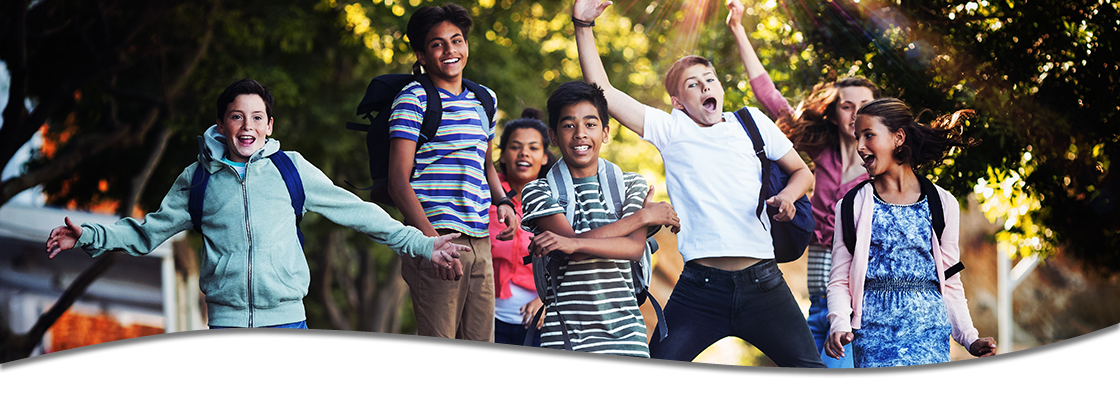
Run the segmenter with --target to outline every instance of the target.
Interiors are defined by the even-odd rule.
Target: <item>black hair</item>
[[[969,109],[959,110],[949,114],[938,116],[928,125],[919,122],[909,107],[899,99],[887,97],[878,99],[865,104],[858,109],[856,116],[870,116],[880,118],[880,122],[892,133],[902,129],[905,134],[905,141],[893,151],[894,160],[901,164],[910,164],[913,169],[918,170],[941,161],[951,147],[975,146],[980,142],[972,138],[964,138],[960,132],[966,119],[975,115],[974,111]],[[930,110],[923,110],[920,115]]]
[[[473,23],[470,13],[463,7],[454,3],[449,3],[442,6],[428,6],[422,7],[413,12],[407,25],[406,35],[414,52],[423,53],[425,49],[425,41],[430,31],[438,25],[446,21],[450,22],[460,29],[465,39]],[[414,74],[419,74],[420,65],[418,61],[412,65]]]
[[[533,108],[525,108],[522,113],[520,118],[507,122],[500,137],[499,148],[503,153],[506,150],[509,138],[512,133],[520,129],[533,129],[537,131],[541,134],[542,144],[546,156],[546,160],[538,174],[538,178],[544,178],[551,167],[556,161],[557,157],[547,148],[551,145],[547,126],[542,122],[543,114],[540,110]],[[498,165],[501,172],[505,173],[505,164],[499,161]]]
[[[608,106],[603,90],[596,84],[579,81],[571,81],[560,85],[550,96],[546,103],[549,116],[549,128],[556,131],[562,109],[567,106],[584,102],[589,102],[597,109],[602,125],[605,126],[609,123]]]
[[[216,110],[217,120],[222,120],[229,106],[239,95],[252,94],[259,95],[265,104],[267,117],[272,119],[272,109],[274,100],[268,89],[262,84],[252,79],[247,78],[243,78],[229,85],[218,97],[216,103]]]

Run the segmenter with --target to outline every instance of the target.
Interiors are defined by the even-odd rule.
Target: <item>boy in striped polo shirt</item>
[[[569,256],[559,268],[559,276],[558,293],[546,292],[545,320],[541,332],[541,347],[565,349],[562,329],[567,330],[574,351],[649,357],[645,323],[635,297],[630,262],[643,256],[646,238],[663,224],[679,231],[679,221],[669,203],[648,201],[648,186],[640,173],[623,173],[625,193],[621,194],[623,211],[621,220],[607,208],[610,201],[604,200],[606,168],[614,168],[599,158],[600,147],[609,135],[607,102],[599,86],[577,81],[562,84],[548,99],[550,138],[560,149],[563,159],[553,168],[568,168],[573,185],[572,200],[576,203],[573,221],[567,220],[565,208],[557,202],[546,178],[527,183],[522,194],[523,228],[535,234],[530,249],[537,257],[557,250]]]
[[[497,214],[506,227],[497,238],[508,241],[519,222],[511,202],[504,196],[490,155],[495,122],[488,119],[476,94],[464,87],[462,74],[469,52],[466,38],[472,23],[469,11],[455,4],[421,7],[411,16],[406,33],[417,58],[414,73],[421,67],[438,89],[442,102],[442,120],[433,138],[418,148],[417,143],[427,100],[424,89],[417,81],[402,89],[394,101],[389,122],[390,130],[389,194],[409,224],[431,237],[453,232],[462,233],[455,243],[471,247],[470,255],[442,265],[435,265],[424,259],[403,257],[402,275],[410,289],[419,335],[493,342],[494,288],[488,224],[490,203],[499,204]],[[485,88],[491,98],[497,98],[491,90]]]

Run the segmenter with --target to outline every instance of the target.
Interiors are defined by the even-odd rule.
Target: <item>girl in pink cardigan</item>
[[[971,146],[974,142],[962,140],[958,128],[972,110],[964,110],[937,118],[930,126],[918,123],[909,107],[898,99],[882,98],[860,107],[855,120],[855,128],[859,142],[858,151],[872,180],[870,185],[860,185],[852,202],[855,233],[854,252],[844,244],[843,199],[836,204],[837,221],[833,241],[833,266],[827,294],[831,332],[825,349],[829,356],[837,358],[844,356],[844,345],[851,342],[856,368],[916,365],[950,361],[948,335],[967,348],[972,355],[979,357],[994,355],[996,347],[993,337],[980,338],[972,324],[957,267],[959,256],[959,204],[952,195],[914,173],[916,169],[939,162],[950,147]],[[940,238],[932,228],[930,203],[941,203],[945,227]]]

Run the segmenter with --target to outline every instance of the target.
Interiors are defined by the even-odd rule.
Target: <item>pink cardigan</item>
[[[874,200],[872,185],[865,185],[854,197],[854,214],[856,234],[855,254],[850,254],[843,242],[843,227],[838,216],[834,234],[831,274],[826,296],[829,310],[830,332],[849,332],[860,327],[863,293],[868,261]],[[940,187],[936,187],[944,209],[945,229],[942,235],[944,243],[940,243],[936,234],[932,235],[932,247],[941,292],[946,306],[954,340],[967,348],[980,336],[972,323],[959,273],[945,280],[944,271],[959,261],[959,203],[953,196]],[[843,199],[836,203],[835,212],[839,217]]]

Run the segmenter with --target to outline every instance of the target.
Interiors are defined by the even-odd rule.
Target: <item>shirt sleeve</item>
[[[645,106],[646,108],[644,117],[643,140],[649,142],[660,150],[669,144],[672,138],[673,129],[674,123],[672,115],[661,110],[649,106]]]
[[[492,141],[495,137],[496,128],[498,120],[498,114],[499,113],[495,112],[491,121],[490,122],[490,128],[488,134],[488,140]],[[483,86],[489,93],[494,103],[494,109],[497,110],[498,104],[498,99],[496,95],[492,90],[487,87]]]
[[[649,187],[647,182],[641,174],[631,172],[627,172],[623,174],[627,190],[625,202],[623,206],[623,217],[629,216],[643,208]],[[647,226],[647,238],[652,236],[661,229],[660,225]]]
[[[416,94],[416,88],[420,88],[423,93],[422,86],[415,82],[408,85],[398,94],[393,103],[389,120],[389,138],[402,138],[414,141],[418,141],[426,105],[426,94]]]
[[[555,214],[562,214],[566,212],[551,195],[550,189],[545,179],[538,179],[525,185],[522,195],[522,199],[523,217],[521,221],[522,228],[530,233],[537,234],[542,233],[538,227],[535,220],[539,218]]]
[[[110,225],[90,223],[82,224],[83,232],[75,244],[89,255],[96,257],[108,251],[120,250],[132,256],[138,256],[148,254],[173,235],[191,227],[191,219],[187,208],[190,184],[195,168],[187,167],[177,178],[172,187],[163,199],[158,210],[148,214],[141,220],[130,218],[124,218]],[[197,169],[203,167],[195,164]]]
[[[787,114],[792,114],[792,109],[787,99],[782,96],[775,86],[768,73],[764,73],[749,81],[752,90],[764,110],[772,116],[776,120]]]

